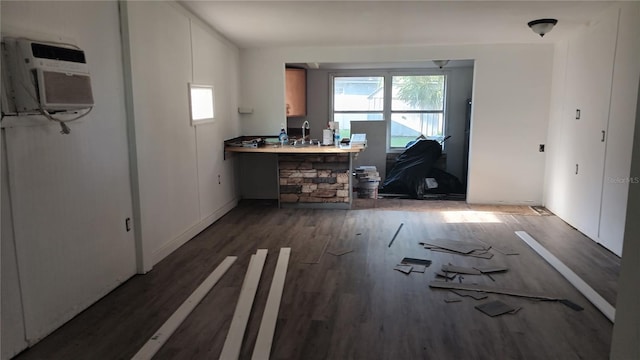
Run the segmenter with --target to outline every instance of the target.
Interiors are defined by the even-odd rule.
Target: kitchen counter
[[[356,145],[352,146],[350,145],[337,147],[333,146],[319,146],[315,145],[303,146],[283,145],[285,146],[277,145],[264,145],[266,146],[251,147],[226,146],[225,151],[229,152],[252,153],[265,153],[288,154],[328,154],[351,153],[358,153],[364,150],[365,146]]]
[[[225,141],[225,153],[254,154],[277,154],[277,173],[278,199],[280,207],[319,208],[350,209],[353,200],[352,185],[353,158],[367,148],[359,145],[352,146],[348,145],[339,147],[331,146],[305,145],[301,146],[273,144],[265,144],[261,141],[253,142],[257,137],[243,137]]]

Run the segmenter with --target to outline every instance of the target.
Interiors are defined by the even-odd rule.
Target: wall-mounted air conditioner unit
[[[11,80],[13,102],[18,113],[38,112],[49,115],[53,113],[93,108],[94,102],[91,87],[91,80],[84,52],[73,45],[56,43],[50,43],[18,38],[4,38],[5,58]]]

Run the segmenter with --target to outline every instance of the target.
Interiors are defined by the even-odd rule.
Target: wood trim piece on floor
[[[251,360],[260,360],[269,359],[278,315],[290,256],[291,248],[281,248],[273,278],[264,311]]]
[[[222,351],[219,358],[223,360],[238,360],[244,335],[251,311],[262,272],[267,254],[267,249],[258,249],[255,255],[251,255],[249,266],[243,282],[236,307]]]
[[[560,273],[564,277],[613,323],[615,319],[615,308],[610,304],[591,287],[576,274],[557,258],[547,250],[525,231],[515,231],[515,234],[519,237]]]
[[[180,306],[143,346],[133,357],[132,360],[148,360],[152,358],[178,327],[209,292],[237,259],[235,256],[227,256],[223,261],[198,287]]]

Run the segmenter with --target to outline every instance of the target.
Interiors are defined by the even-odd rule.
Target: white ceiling
[[[186,7],[241,48],[283,47],[292,46],[365,46],[398,45],[480,44],[495,43],[527,43],[554,42],[567,36],[595,19],[608,7],[613,5],[614,1],[464,1],[399,1],[247,1],[238,0],[234,1],[179,1]],[[526,23],[537,18],[558,18],[558,25],[542,39],[527,27]]]

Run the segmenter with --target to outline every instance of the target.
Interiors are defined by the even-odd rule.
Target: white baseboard
[[[152,257],[153,265],[157,264],[167,256],[190,240],[205,229],[231,210],[236,207],[238,203],[238,199],[233,199],[233,200],[225,204],[213,213],[190,228],[188,229],[177,237],[163,244],[160,248],[153,252]]]
[[[516,235],[518,236],[552,266],[564,277],[597,308],[613,323],[615,319],[615,308],[610,304],[600,295],[562,262],[547,250],[526,232],[524,231],[515,231]]]

